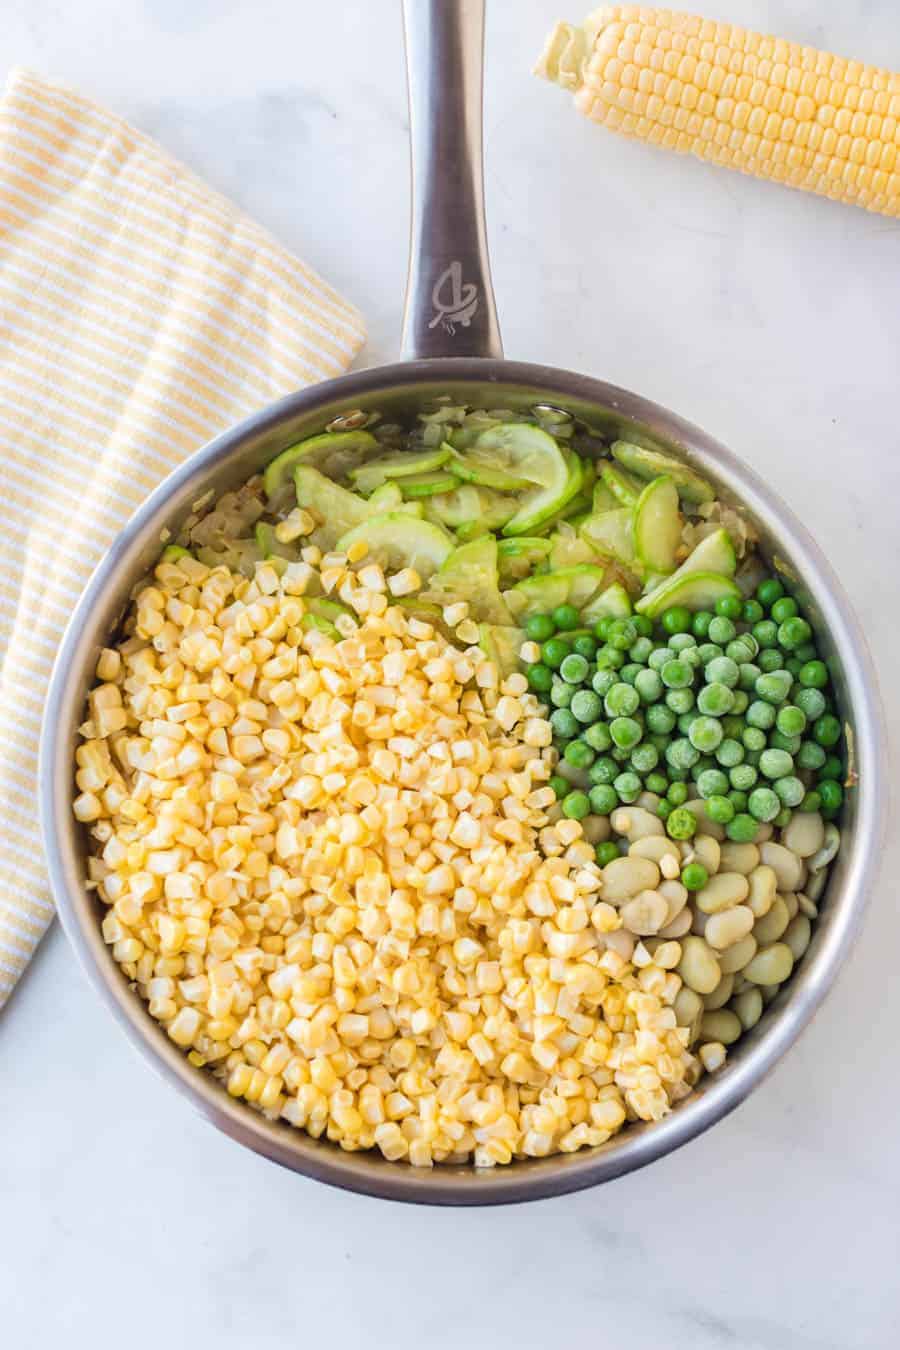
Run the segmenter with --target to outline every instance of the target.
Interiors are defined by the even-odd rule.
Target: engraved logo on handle
[[[467,328],[479,305],[478,288],[474,283],[463,283],[461,262],[453,261],[436,281],[432,291],[433,316],[429,324],[429,329],[433,329],[439,324],[451,336],[455,333],[457,324]]]

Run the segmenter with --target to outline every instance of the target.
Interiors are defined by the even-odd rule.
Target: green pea
[[[762,773],[769,779],[777,779],[793,774],[794,764],[792,756],[785,751],[777,749],[766,749],[761,754],[759,767]]]
[[[745,729],[745,722],[743,717],[738,715],[729,715],[722,719],[723,730],[725,737],[740,740]]]
[[[746,721],[751,726],[766,730],[772,727],[776,720],[776,709],[769,703],[758,699],[749,704],[746,713]],[[759,679],[766,679],[764,675]]]
[[[743,621],[752,626],[764,618],[764,611],[762,606],[757,600],[749,599],[744,602],[742,613]]]
[[[664,797],[657,803],[656,812],[660,819],[664,821],[667,819],[673,809],[671,803]]]
[[[799,811],[811,813],[820,811],[821,806],[821,799],[818,791],[811,791],[806,793],[799,807]]]
[[[689,712],[694,706],[695,698],[692,690],[688,688],[669,689],[665,696],[666,705],[678,715]]]
[[[739,687],[745,691],[750,691],[754,689],[755,682],[761,673],[760,667],[751,661],[744,661],[739,666]]]
[[[787,808],[794,808],[800,805],[806,794],[804,785],[798,777],[791,775],[777,779],[773,784],[773,788],[783,806]]]
[[[568,780],[561,775],[553,775],[549,781],[549,785],[553,790],[558,799],[566,795],[570,789],[571,785]]]
[[[703,642],[698,647],[698,652],[704,667],[714,660],[724,655],[723,649],[717,644],[710,642]]]
[[[720,744],[716,751],[715,759],[725,768],[730,768],[742,762],[745,757],[745,749],[741,742],[731,737],[726,737]]]
[[[776,726],[783,735],[792,737],[801,735],[805,729],[807,720],[804,712],[798,706],[788,704],[779,709],[776,718]]]
[[[708,611],[700,611],[693,615],[691,626],[691,630],[694,636],[699,640],[707,638],[710,623],[714,615]]]
[[[686,632],[690,629],[692,620],[691,612],[682,606],[674,606],[665,611],[661,617],[661,624],[664,631],[670,635]]]
[[[809,722],[815,721],[826,711],[827,703],[825,697],[817,687],[805,687],[795,692],[794,702],[805,714]]]
[[[758,821],[751,815],[740,812],[725,827],[728,838],[734,842],[745,843],[752,843],[756,839],[758,831]]]
[[[844,775],[844,768],[842,760],[837,755],[829,755],[819,767],[820,776],[824,778],[832,778],[840,781]]]
[[[647,660],[647,666],[658,673],[666,663],[671,659],[672,655],[669,647],[656,647],[651,652]]]
[[[789,618],[778,626],[778,640],[783,649],[794,650],[807,642],[811,636],[812,630],[808,622],[800,616]]]
[[[693,862],[686,865],[681,872],[681,882],[689,892],[702,890],[708,884],[709,876],[707,869],[701,864],[697,862]]]
[[[770,732],[769,739],[769,746],[774,749],[778,749],[786,751],[793,756],[797,754],[802,743],[801,736],[786,736],[776,729]]]
[[[743,731],[742,742],[747,752],[758,752],[764,750],[766,743],[766,738],[764,733],[760,728],[749,726]]]
[[[818,690],[825,688],[828,683],[829,677],[827,668],[824,662],[820,660],[808,660],[802,666],[798,677],[800,684],[808,688]]]
[[[574,652],[590,661],[595,658],[598,647],[596,639],[591,634],[580,634],[574,638],[572,644]]]
[[[585,724],[594,722],[602,718],[603,704],[599,696],[591,690],[581,689],[574,694],[570,707],[571,712],[578,722]]]
[[[693,710],[678,716],[677,729],[682,736],[687,736],[693,723],[697,715]]]
[[[787,699],[792,683],[791,675],[786,670],[776,670],[769,673],[760,675],[755,684],[755,691],[759,699],[771,704],[776,705],[783,703]]]
[[[772,604],[770,609],[771,617],[778,625],[798,614],[798,607],[796,602],[792,597],[786,596],[779,599]]]
[[[843,790],[840,783],[832,779],[820,779],[817,785],[817,789],[821,802],[822,810],[830,814],[838,811],[843,801]]]
[[[759,652],[757,659],[757,663],[763,673],[770,673],[782,669],[783,665],[784,657],[783,653],[777,648],[769,648]]]
[[[688,734],[690,741],[694,748],[702,752],[713,752],[721,742],[723,738],[721,723],[713,717],[695,717],[692,722]]]
[[[651,620],[643,615],[638,614],[631,617],[631,621],[640,637],[652,637],[653,625]]]
[[[655,704],[646,709],[645,717],[647,726],[652,733],[663,735],[668,735],[674,729],[677,719],[677,714],[665,704]]]
[[[567,744],[563,753],[563,758],[575,768],[582,769],[589,768],[596,758],[596,752],[581,739],[574,739]]]
[[[562,800],[561,807],[563,815],[569,819],[581,820],[590,813],[590,803],[588,795],[584,791],[577,790],[569,793]]]
[[[616,843],[609,841],[605,841],[595,846],[595,855],[597,863],[601,868],[620,856]],[[608,814],[602,812],[597,814]]]
[[[814,741],[801,741],[799,750],[796,756],[797,768],[817,769],[822,767],[827,757],[822,748]]]
[[[703,665],[698,646],[694,646],[680,650],[678,655],[678,659],[695,671]]]
[[[748,800],[748,811],[757,821],[769,822],[775,819],[781,809],[781,802],[774,791],[765,787],[759,787],[750,793]]]
[[[535,614],[530,616],[525,620],[524,629],[526,636],[530,639],[541,643],[552,637],[556,630],[556,626],[551,617],[545,614]]]
[[[688,793],[686,785],[680,781],[670,784],[667,794],[668,800],[674,808],[682,805],[686,802]]]
[[[611,784],[619,772],[619,767],[616,761],[609,756],[602,756],[594,762],[589,771],[589,777],[592,784]]]
[[[762,751],[753,749],[746,750],[745,762],[757,769]]]
[[[817,658],[818,654],[814,640],[800,645],[795,649],[794,654],[804,663]]]
[[[604,707],[608,717],[629,716],[637,710],[640,702],[640,696],[634,688],[626,683],[616,683],[609,691],[604,700]]]
[[[606,643],[614,620],[614,616],[607,615],[598,620],[594,627],[594,634],[600,643]]]
[[[701,797],[706,799],[712,796],[725,794],[729,787],[729,780],[726,774],[715,768],[709,768],[695,774],[695,782]]]
[[[549,721],[555,737],[561,740],[568,740],[577,736],[580,729],[578,722],[569,709],[565,708],[559,708],[551,714]]]
[[[676,658],[668,660],[660,672],[663,684],[670,689],[681,689],[690,685],[692,680],[692,674],[689,666]]]
[[[680,807],[675,809],[670,813],[666,822],[666,828],[670,837],[676,840],[687,840],[693,836],[697,828],[697,820],[693,813],[685,807]]]
[[[594,750],[601,753],[609,750],[612,744],[612,740],[608,726],[602,722],[596,722],[585,727],[582,733],[582,739]]]
[[[679,738],[671,742],[666,752],[666,760],[673,768],[678,769],[688,770],[695,765],[699,757],[699,753],[687,738]]]
[[[705,810],[710,819],[721,825],[726,825],[733,817],[735,813],[735,807],[727,795],[715,794],[704,801]]]
[[[744,637],[740,637],[728,642],[725,648],[725,655],[736,662],[739,667],[752,661],[758,650],[755,642],[749,634]]]
[[[671,763],[667,763],[666,770],[671,783],[685,784],[689,781],[690,775],[690,770],[674,767]],[[664,756],[666,751],[663,751]]]
[[[553,673],[548,666],[535,662],[527,667],[526,674],[530,688],[537,693],[545,693],[549,691],[553,682]]]
[[[745,792],[753,788],[758,778],[757,770],[750,763],[742,763],[733,767],[729,772],[729,780],[732,788]]]
[[[616,672],[609,670],[597,670],[593,676],[591,682],[592,690],[602,697],[605,696],[617,681],[617,677]]]
[[[553,637],[543,643],[541,650],[542,662],[553,669],[558,669],[570,652],[569,643],[563,638]]]
[[[761,582],[757,588],[756,595],[761,605],[768,609],[784,594],[784,587],[778,579],[773,577],[768,577]]]
[[[724,647],[728,643],[735,638],[736,632],[735,626],[731,619],[717,615],[711,622],[709,627],[708,634],[710,640]]]
[[[782,807],[778,814],[773,821],[774,825],[779,828],[783,828],[787,826],[792,818],[792,811],[786,807]]]
[[[738,789],[731,789],[728,794],[728,799],[735,813],[745,812],[748,804],[748,796],[745,791]]]
[[[796,657],[788,657],[784,662],[784,667],[790,674],[793,680],[797,681],[802,664]]]
[[[550,701],[553,706],[557,708],[568,708],[575,693],[575,688],[564,681],[554,679],[550,692]]]
[[[711,682],[700,690],[697,696],[697,706],[702,715],[714,717],[722,717],[731,711],[734,703],[734,693],[728,685],[720,682]]]
[[[615,809],[619,802],[619,797],[615,788],[608,784],[599,784],[592,787],[589,793],[589,799],[592,811],[599,815],[607,815]]]
[[[736,620],[741,618],[743,605],[740,598],[733,596],[723,596],[715,603],[715,611],[718,616],[724,617],[730,620]]]
[[[744,715],[749,705],[750,701],[747,691],[740,689],[734,691],[733,713],[740,716]]]
[[[647,775],[645,779],[645,786],[647,790],[661,796],[665,795],[669,786],[667,778],[661,773],[654,772]]]
[[[739,683],[740,673],[738,664],[729,657],[722,655],[714,658],[707,663],[704,668],[704,675],[707,684],[722,683],[733,690]]]
[[[659,760],[659,753],[654,745],[644,742],[635,747],[631,754],[630,763],[635,772],[642,774],[650,774],[656,767]]]
[[[553,609],[551,617],[558,631],[568,631],[580,627],[580,616],[578,611],[573,605],[563,604]]]
[[[573,684],[580,684],[587,676],[589,669],[589,663],[585,657],[572,651],[561,663],[559,669],[561,675],[566,682]]]
[[[841,725],[839,721],[834,715],[826,713],[817,720],[813,727],[813,737],[821,745],[827,748],[831,748],[840,740],[841,732]]]
[[[642,729],[639,723],[633,717],[623,716],[614,718],[610,725],[610,731],[614,744],[622,750],[630,751],[641,741]]]
[[[624,653],[633,645],[638,635],[636,628],[630,619],[619,618],[614,620],[610,628],[607,644]]]
[[[630,662],[621,667],[619,671],[619,680],[633,686],[635,680],[637,676],[646,667],[634,662]]]
[[[632,662],[645,665],[648,657],[653,648],[652,640],[649,637],[639,636],[629,650],[628,654]]]
[[[651,704],[661,697],[664,686],[658,672],[648,668],[644,668],[635,676],[634,687],[640,699],[646,703]]]
[[[614,781],[614,787],[622,802],[628,804],[634,802],[643,790],[643,785],[639,776],[631,771],[626,771],[619,774]]]
[[[777,644],[777,624],[770,620],[761,620],[754,625],[751,631],[759,645],[760,649],[774,648]]]
[[[625,663],[625,653],[606,643],[597,653],[596,661],[598,669],[620,669]]]

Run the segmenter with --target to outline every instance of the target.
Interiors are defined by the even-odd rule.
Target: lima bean
[[[724,1008],[718,1011],[706,1012],[700,1022],[700,1038],[704,1041],[720,1042],[725,1045],[733,1044],[741,1036],[743,1028],[739,1018],[734,1012]]]
[[[721,972],[717,959],[709,945],[701,937],[692,935],[685,938],[682,945],[682,956],[678,966],[678,971],[687,986],[699,994],[704,995],[712,992],[721,978]]]
[[[639,857],[651,860],[659,866],[666,857],[673,858],[678,863],[680,872],[680,851],[677,844],[665,837],[646,836],[632,842],[627,853],[631,857]]]
[[[655,890],[644,890],[624,904],[619,912],[624,927],[631,932],[640,936],[653,936],[665,925],[668,907],[666,899]]]
[[[719,871],[721,860],[721,848],[718,840],[707,834],[699,834],[694,836],[690,844],[694,859],[703,865],[711,877]]]
[[[667,923],[666,927],[660,930],[659,936],[666,940],[675,940],[680,939],[691,930],[692,918],[692,913],[689,907],[684,907],[674,920]]]
[[[744,969],[743,975],[755,984],[769,986],[780,984],[790,976],[794,962],[793,952],[787,944],[782,942],[776,942],[766,947],[762,948]]]
[[[753,870],[749,878],[749,905],[757,919],[761,918],[768,913],[774,902],[777,890],[777,880],[772,867],[761,865]]]
[[[822,818],[817,812],[795,812],[782,834],[783,845],[800,858],[809,858],[823,846],[825,835],[825,826]]]
[[[790,921],[790,916],[784,900],[779,894],[775,899],[771,908],[762,918],[757,920],[753,932],[760,946],[765,946],[776,941],[782,936]]]
[[[744,967],[755,954],[758,948],[757,941],[752,932],[747,936],[735,943],[719,955],[719,962],[723,973],[739,973]]]
[[[724,871],[740,873],[747,876],[760,864],[759,851],[755,844],[747,843],[739,843],[728,841],[721,846],[721,866]]]
[[[684,985],[679,991],[675,998],[673,1004],[677,1025],[689,1028],[702,1014],[704,1009],[702,1000],[696,992]]]
[[[635,805],[615,808],[610,817],[610,822],[615,833],[627,837],[631,843],[644,837],[665,837],[665,827],[659,817]]]
[[[732,1001],[731,1007],[739,1019],[744,1030],[748,1031],[758,1022],[763,1010],[763,999],[759,988],[752,987],[735,997]]]
[[[806,894],[801,891],[798,895],[798,900],[800,912],[811,919],[815,919],[818,915],[818,909],[814,901]]]
[[[623,960],[630,961],[636,945],[636,938],[624,928],[620,928],[604,935],[606,947],[616,952]]]
[[[750,935],[753,929],[755,920],[752,910],[744,905],[739,905],[711,916],[707,922],[704,935],[707,942],[718,952],[728,948]]]
[[[828,872],[825,868],[811,874],[805,886],[805,893],[811,901],[815,901],[819,899],[827,884],[828,876]]]
[[[750,887],[746,877],[736,872],[720,872],[709,880],[706,886],[696,893],[695,902],[699,910],[711,916],[740,903],[748,897]]]
[[[614,859],[605,866],[602,871],[603,883],[602,898],[609,903],[616,905],[644,890],[655,890],[660,882],[659,868],[652,860],[627,856]]]
[[[707,815],[703,800],[699,798],[685,802],[685,806],[697,819],[699,832],[712,837],[718,841],[723,841],[726,837],[724,827],[715,822]]]
[[[760,847],[760,855],[763,863],[771,867],[775,872],[778,888],[782,892],[799,889],[802,879],[802,866],[800,860],[789,850],[779,843],[767,842]]]
[[[732,996],[734,981],[733,975],[723,974],[715,989],[702,1000],[706,1011],[714,1011],[724,1006]]]
[[[604,842],[609,839],[611,831],[608,817],[590,814],[582,822],[582,828],[585,840],[594,845]]]
[[[667,902],[668,908],[666,920],[667,927],[684,908],[687,902],[688,896],[687,890],[679,880],[667,879],[660,884],[657,889]]]
[[[812,930],[809,918],[804,914],[798,913],[790,923],[783,936],[784,943],[790,947],[795,961],[799,961],[807,949],[811,940]]]
[[[788,913],[789,920],[793,920],[797,915],[799,908],[799,902],[796,892],[788,892],[783,896]]]

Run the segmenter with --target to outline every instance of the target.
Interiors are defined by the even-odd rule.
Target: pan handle
[[[456,356],[501,358],[503,353],[492,288],[484,216],[482,150],[484,0],[403,0],[410,128],[412,209],[409,265],[401,345],[403,359]]]

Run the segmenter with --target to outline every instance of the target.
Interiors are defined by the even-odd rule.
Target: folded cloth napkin
[[[0,103],[0,466],[7,556],[0,583],[0,1008],[54,915],[42,864],[36,805],[36,768],[42,703],[60,633],[84,583],[109,543],[144,497],[188,454],[231,423],[281,395],[344,370],[364,340],[359,314],[310,269],[151,140],[72,90],[25,72],[15,72]]]

